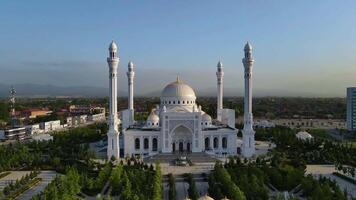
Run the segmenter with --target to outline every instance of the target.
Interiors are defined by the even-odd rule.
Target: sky
[[[134,63],[136,72],[135,87],[136,95],[143,95],[162,90],[167,83],[174,81],[178,73],[181,80],[191,85],[199,97],[199,92],[208,91],[214,93],[216,89],[216,65],[220,59],[225,66],[224,88],[232,95],[241,95],[243,91],[243,68],[242,61],[244,44],[248,41],[252,44],[255,62],[253,70],[253,86],[255,96],[284,96],[345,97],[347,87],[356,85],[356,0],[302,0],[296,1],[274,0],[265,1],[259,0],[169,0],[126,1],[110,0],[101,1],[87,0],[36,1],[20,0],[0,0],[0,84],[21,84],[26,83],[62,86],[83,86],[108,87],[108,69],[106,61],[109,43],[114,40],[118,43],[120,60],[118,81],[120,91],[127,91],[127,64],[131,59]]]

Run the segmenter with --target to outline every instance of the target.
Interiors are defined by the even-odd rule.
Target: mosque
[[[237,135],[238,129],[235,128],[235,111],[231,109],[223,108],[223,79],[224,77],[223,66],[220,61],[217,65],[217,117],[214,119],[208,114],[204,112],[203,108],[196,103],[196,94],[192,87],[177,77],[176,80],[166,85],[161,92],[160,103],[155,109],[151,110],[146,122],[142,123],[134,121],[134,108],[133,103],[134,79],[135,75],[134,68],[134,64],[130,61],[128,65],[127,77],[128,79],[128,109],[121,111],[121,120],[117,118],[117,69],[119,64],[118,49],[117,44],[113,41],[109,47],[109,55],[107,59],[109,67],[109,89],[110,93],[109,118],[108,143],[107,152],[108,160],[112,157],[120,158],[120,144],[123,151],[121,155],[129,156],[133,155],[150,156],[162,153],[188,152],[193,153],[204,152],[208,154],[217,154],[236,155],[238,147],[237,142]],[[251,157],[255,152],[255,148],[254,131],[252,127],[252,81],[251,83],[253,61],[251,44],[247,43],[244,49],[245,55],[242,61],[244,66],[245,72],[244,124],[241,151],[242,155],[246,157]],[[121,121],[121,133],[118,128]]]

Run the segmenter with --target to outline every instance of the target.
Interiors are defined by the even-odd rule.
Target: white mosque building
[[[119,62],[117,43],[111,42],[109,49],[109,56],[107,60],[109,67],[110,107],[107,155],[109,159],[113,156],[118,158],[120,154],[120,149],[119,144],[123,145],[121,154],[125,156],[137,155],[146,156],[150,156],[161,153],[191,152],[192,153],[204,152],[208,154],[218,154],[237,155],[237,135],[238,129],[235,128],[235,111],[231,109],[223,108],[223,79],[224,75],[222,62],[218,62],[216,75],[217,77],[217,115],[215,119],[204,112],[203,108],[196,103],[196,93],[190,86],[179,78],[165,86],[161,92],[160,103],[156,108],[151,111],[145,123],[139,123],[134,120],[133,92],[134,88],[134,64],[130,61],[128,65],[128,109],[121,111],[121,134],[119,130],[119,120],[117,116],[117,70]],[[246,157],[251,157],[255,151],[255,146],[252,115],[252,85],[251,80],[253,59],[252,58],[252,47],[248,42],[244,48],[245,54],[243,61],[245,72],[245,107],[243,136],[241,149],[241,153]],[[119,142],[119,138],[124,141]]]

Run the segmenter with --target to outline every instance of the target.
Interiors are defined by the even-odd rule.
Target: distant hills
[[[14,87],[17,93],[17,97],[101,97],[108,96],[108,88],[103,87],[81,86],[67,86],[69,87],[61,86],[50,85],[32,84],[15,84]],[[211,88],[204,90],[195,90],[197,97],[208,96],[216,96],[216,89]],[[146,96],[151,97],[156,96],[160,96],[161,90],[156,90],[152,91],[138,91],[138,94],[134,94],[137,96]],[[0,84],[0,97],[4,98],[9,96],[9,90],[12,85],[4,84]],[[225,95],[228,96],[237,96],[235,95],[242,96],[242,90],[238,93],[233,91],[229,89],[225,89]],[[127,91],[119,91],[118,93],[120,97],[127,96]]]
[[[108,88],[95,87],[85,86],[76,86],[66,87],[50,85],[30,84],[15,84],[14,87],[17,93],[17,96],[22,97],[55,97],[60,96],[83,97],[94,97],[107,96],[108,92]],[[9,94],[9,90],[11,85],[4,84],[0,84],[0,97],[7,97]]]
[[[83,86],[57,86],[53,85],[31,84],[16,84],[12,86],[14,86],[18,97],[103,97],[108,96],[108,88],[103,87]],[[305,92],[301,93],[295,93],[291,94],[288,90],[283,91],[266,89],[259,89],[257,88],[253,90],[254,97],[276,96],[285,97],[331,97],[326,95],[321,94],[317,94]],[[163,88],[158,88],[150,91],[144,90],[140,90],[135,88],[135,96],[155,97],[159,97]],[[216,88],[212,88],[198,89],[192,88],[195,90],[197,97],[214,97],[217,95]],[[239,96],[239,97],[243,96],[243,88],[229,88],[225,87],[224,90],[224,97]],[[11,85],[5,84],[0,83],[0,98],[8,97]],[[122,91],[118,91],[119,97],[126,97],[128,92],[124,90]]]

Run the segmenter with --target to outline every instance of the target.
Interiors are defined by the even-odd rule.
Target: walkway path
[[[9,171],[12,172],[8,175],[0,179],[0,191],[2,191],[6,185],[12,182],[16,182],[14,181],[21,179],[21,177],[25,176],[25,175],[30,173],[30,171]]]
[[[56,172],[52,171],[41,171],[41,173],[37,176],[40,178],[42,178],[42,181],[38,184],[26,191],[16,199],[21,200],[29,200],[35,195],[43,191],[48,184],[55,178],[56,174]]]

